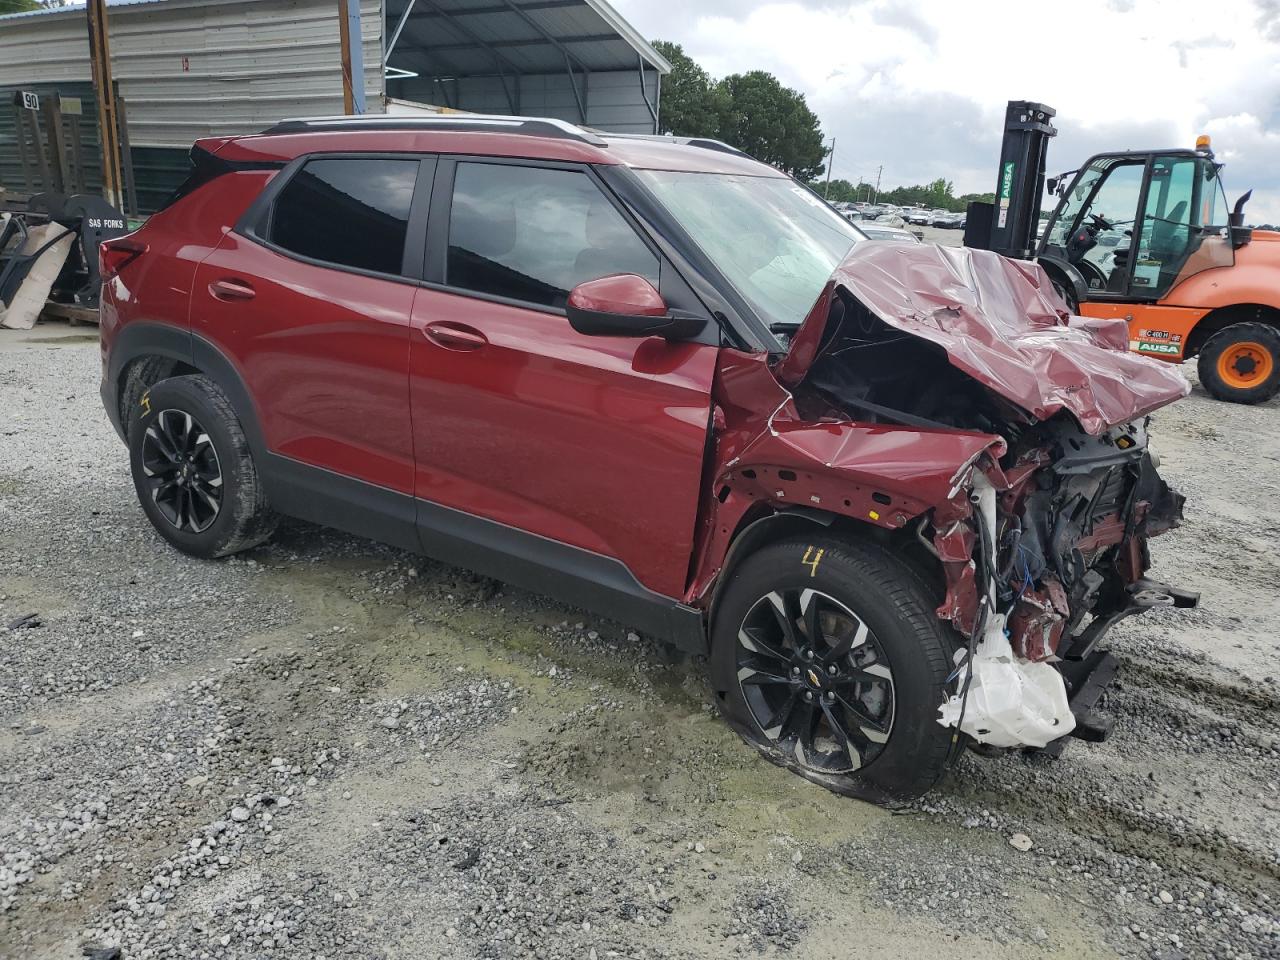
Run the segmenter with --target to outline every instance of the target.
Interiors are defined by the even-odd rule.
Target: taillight
[[[99,245],[99,262],[100,278],[104,283],[116,277],[129,263],[148,251],[148,244],[131,236],[102,241]]]

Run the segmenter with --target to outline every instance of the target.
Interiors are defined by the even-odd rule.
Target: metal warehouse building
[[[604,0],[359,0],[360,30],[367,112],[414,112],[439,109],[557,117],[615,132],[656,133],[662,78],[671,66]],[[255,132],[285,117],[343,113],[338,3],[334,0],[115,0],[110,3],[110,50],[117,95],[125,103],[130,147],[141,210],[151,209],[184,175],[191,141],[203,136]],[[18,90],[71,99],[83,112],[84,151],[91,157],[97,149],[85,8],[69,7],[0,17],[0,184],[17,193],[25,187],[17,146],[14,98]],[[94,189],[95,168],[88,166],[88,188]]]

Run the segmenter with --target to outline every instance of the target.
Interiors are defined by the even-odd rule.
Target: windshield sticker
[[[797,185],[792,185],[790,190],[809,204],[814,207],[821,208],[825,206],[821,200],[807,190]]]

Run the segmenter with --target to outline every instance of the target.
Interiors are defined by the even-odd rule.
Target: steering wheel
[[[1097,214],[1090,214],[1093,221],[1093,226],[1101,231],[1109,231],[1115,229],[1114,224]]]

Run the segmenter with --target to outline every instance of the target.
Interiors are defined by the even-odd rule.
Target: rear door
[[[414,486],[408,386],[409,328],[416,283],[405,276],[420,269],[422,242],[406,243],[420,172],[427,194],[435,161],[403,156],[324,156],[296,160],[256,205],[243,232],[231,232],[198,269],[192,300],[192,331],[215,344],[237,368],[254,400],[268,450],[285,458],[410,495]]]
[[[563,311],[569,290],[579,282],[618,273],[638,273],[657,284],[670,306],[702,307],[588,167],[531,162],[441,159],[431,208],[425,284],[413,303],[410,384],[417,469],[415,491],[420,499],[499,522],[517,538],[529,534],[580,550],[585,565],[594,557],[619,559],[646,588],[669,597],[682,596],[689,568],[711,409],[710,393],[718,348],[713,334],[706,343],[586,336],[572,330]]]

